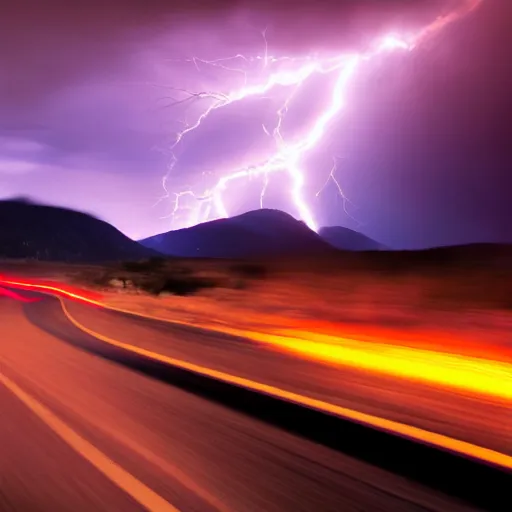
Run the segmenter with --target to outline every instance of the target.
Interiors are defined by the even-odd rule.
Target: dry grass
[[[469,350],[476,354],[493,350],[512,352],[512,267],[507,264],[492,264],[467,258],[461,262],[421,258],[418,264],[405,254],[386,261],[389,256],[353,255],[334,260],[316,261],[299,261],[237,262],[206,260],[175,260],[149,262],[138,267],[128,264],[107,267],[91,266],[67,266],[48,264],[17,266],[26,273],[69,281],[84,287],[101,291],[107,304],[129,310],[202,325],[227,324],[236,327],[262,331],[291,329],[372,340],[392,339],[392,342]],[[177,295],[183,288],[184,282],[186,293]]]

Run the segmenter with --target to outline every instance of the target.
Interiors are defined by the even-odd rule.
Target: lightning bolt
[[[260,197],[260,207],[262,207],[271,175],[283,171],[289,175],[291,184],[289,192],[299,217],[314,231],[318,231],[318,225],[304,197],[303,190],[305,179],[301,163],[305,155],[317,146],[324,136],[329,126],[344,108],[349,86],[358,69],[367,62],[380,55],[398,51],[410,52],[421,43],[463,16],[475,10],[483,0],[464,0],[459,9],[438,18],[432,23],[413,35],[403,36],[389,34],[382,38],[367,52],[343,54],[328,58],[310,57],[297,58],[269,56],[266,29],[262,33],[265,45],[264,56],[248,57],[241,54],[214,60],[206,60],[195,57],[190,60],[199,72],[202,66],[216,67],[227,71],[239,73],[243,76],[244,86],[228,93],[203,91],[195,92],[176,88],[172,89],[185,95],[183,99],[175,100],[175,104],[194,101],[210,101],[209,106],[200,114],[195,122],[178,133],[171,147],[172,156],[168,171],[162,182],[166,199],[171,197],[168,187],[169,177],[178,161],[173,151],[188,134],[200,128],[202,123],[216,111],[252,97],[264,97],[276,88],[288,88],[289,92],[276,114],[277,122],[273,129],[263,126],[263,132],[274,140],[276,150],[268,157],[247,167],[222,172],[220,177],[211,189],[197,196],[191,189],[175,194],[174,206],[169,217],[174,217],[183,210],[189,210],[184,223],[185,227],[216,218],[225,218],[230,216],[223,197],[229,184],[244,179],[262,178],[263,184]],[[291,143],[286,141],[281,130],[284,119],[298,91],[313,75],[333,75],[334,79],[327,106],[317,115],[311,125],[299,139]],[[237,63],[248,65],[259,61],[266,75],[260,82],[249,84],[247,68],[237,67]],[[348,214],[346,207],[347,199],[335,175],[336,161],[327,180],[331,180],[336,186],[344,204],[344,210]],[[182,208],[182,201],[186,198],[192,198],[193,204]]]
[[[326,180],[320,189],[316,194],[317,199],[322,193],[329,183],[329,182],[333,182],[336,188],[339,198],[341,196],[344,213],[350,218],[357,224],[360,225],[360,222],[352,216],[352,215],[348,210],[348,204],[353,204],[350,200],[346,195],[341,185],[336,176],[336,173],[338,165],[337,162],[341,157],[333,157],[333,164],[330,172]]]

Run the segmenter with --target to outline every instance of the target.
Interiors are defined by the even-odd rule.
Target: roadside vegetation
[[[194,295],[204,290],[219,288],[232,289],[242,289],[247,287],[249,282],[258,279],[262,279],[267,273],[264,265],[248,263],[238,263],[230,265],[225,265],[221,268],[212,261],[201,262],[160,258],[152,258],[141,261],[131,261],[103,267],[93,267],[85,269],[76,276],[77,282],[102,289],[114,289],[127,292],[146,293],[155,296],[164,296],[168,295],[187,296]]]
[[[434,337],[440,332],[446,334],[445,344],[460,333],[465,340],[472,337],[486,343],[507,344],[512,347],[512,252],[509,246],[473,246],[413,252],[340,253],[339,257],[254,260],[230,260],[158,258],[104,265],[82,265],[44,264],[29,262],[13,264],[13,272],[43,276],[49,279],[63,280],[101,293],[108,304],[149,314],[198,323],[215,321],[230,325],[282,327],[361,335],[363,331],[390,329],[394,340],[399,333],[418,339],[420,331],[435,330]]]

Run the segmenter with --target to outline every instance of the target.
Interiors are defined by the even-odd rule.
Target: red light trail
[[[317,333],[290,330],[271,332],[258,332],[227,325],[213,325],[201,324],[200,327],[214,331],[246,338],[277,349],[298,354],[304,358],[337,365],[353,367],[414,381],[421,381],[449,389],[461,389],[467,392],[490,396],[507,401],[512,400],[512,376],[508,362],[454,353],[450,353],[378,342],[369,342]],[[7,296],[20,300],[25,300],[21,295],[1,287],[10,287],[22,290],[38,291],[114,311],[131,312],[115,308],[100,302],[100,295],[72,288],[66,285],[53,283],[44,283],[22,279],[0,276],[0,294],[5,290]],[[133,313],[137,316],[156,319],[145,314]],[[177,322],[194,327],[198,327],[195,323]],[[177,323],[163,318],[159,321],[168,321],[172,324]]]
[[[0,285],[28,291],[47,293],[96,306],[103,306],[100,301],[101,297],[98,293],[87,292],[83,290],[70,287],[62,283],[48,283],[32,281],[20,278],[0,276]],[[28,299],[15,293],[10,290],[0,287],[0,296],[3,295],[23,301],[31,301],[39,299]]]

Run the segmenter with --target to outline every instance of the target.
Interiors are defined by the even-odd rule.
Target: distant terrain
[[[334,252],[334,248],[309,228],[302,222],[279,210],[263,209],[248,212],[238,216],[208,222],[191,227],[156,235],[139,241],[143,245],[163,253],[183,257],[237,258],[275,256],[328,254]]]
[[[100,293],[106,303],[121,308],[205,326],[213,324],[252,329],[292,329],[360,339],[388,339],[423,347],[489,357],[495,352],[500,359],[506,351],[512,362],[512,245],[473,244],[416,251],[336,251],[326,254],[305,256],[299,253],[282,258],[234,259],[206,258],[148,258],[138,262],[122,261],[106,265],[70,264],[12,259],[0,261],[0,274],[37,277],[47,280],[65,281]]]
[[[259,327],[263,325],[350,336],[388,337],[396,342],[400,337],[423,346],[457,350],[488,357],[491,351],[510,351],[510,334],[512,327],[512,245],[480,244],[442,247],[413,251],[361,250],[336,250],[302,223],[279,211],[263,210],[153,237],[153,246],[177,255],[165,257],[128,239],[111,226],[90,216],[72,211],[10,201],[0,203],[0,273],[63,280],[100,292],[108,303],[117,307],[205,325],[217,322],[223,325]],[[197,258],[179,256],[189,253],[195,246]]]
[[[111,225],[90,215],[67,209],[36,204],[26,199],[0,201],[0,258],[34,259],[45,261],[80,262],[99,262],[148,258],[156,255],[155,251],[142,246],[124,235]]]
[[[68,209],[38,204],[24,198],[0,201],[0,259],[33,259],[44,261],[82,262],[87,263],[126,260],[140,260],[163,255],[179,257],[224,258],[228,259],[295,256],[299,255],[305,257],[335,254],[337,250],[362,251],[383,249],[382,245],[361,234],[343,227],[324,228],[318,235],[302,222],[279,210],[264,209],[248,212],[235,217],[208,222],[188,228],[155,235],[138,242],[133,241],[109,224],[90,215]]]
[[[111,225],[90,215],[68,209],[37,204],[25,199],[0,200],[0,260],[27,259],[46,261],[77,263],[94,263],[149,260],[170,256],[177,258],[208,258],[238,260],[250,258],[261,262],[280,259],[287,268],[299,262],[312,272],[322,271],[337,272],[351,268],[382,270],[395,272],[410,269],[488,267],[492,266],[495,270],[512,266],[512,246],[493,244],[476,244],[442,247],[416,251],[389,251],[381,244],[360,233],[341,227],[322,228],[318,234],[288,214],[278,210],[262,209],[249,212],[235,217],[208,222],[188,228],[155,235],[139,242],[133,241]]]
[[[327,242],[336,248],[341,250],[360,251],[387,250],[387,248],[382,244],[356,231],[340,226],[332,226],[330,227],[322,227],[319,231],[319,235]]]

